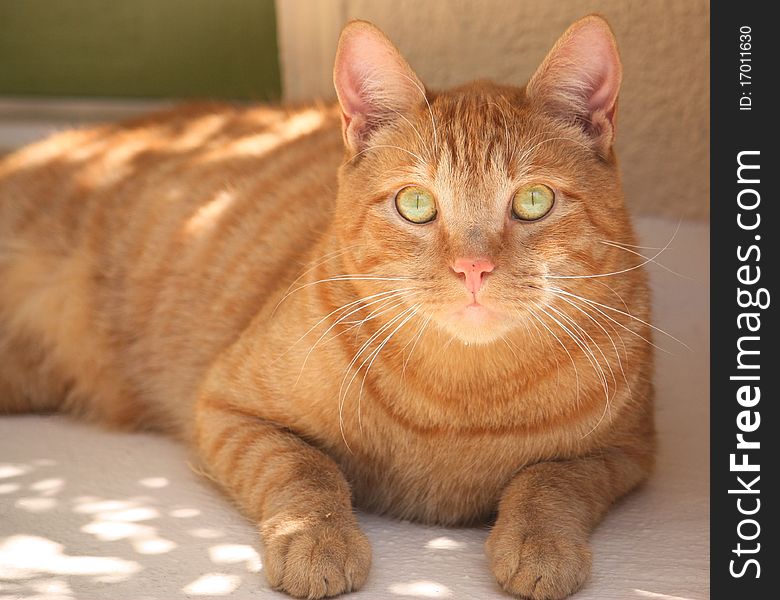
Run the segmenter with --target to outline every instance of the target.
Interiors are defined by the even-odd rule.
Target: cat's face
[[[403,87],[414,73],[401,71],[400,55],[390,65],[379,64],[369,85],[358,86],[352,104],[339,87],[337,62],[337,86],[344,110],[347,159],[341,170],[336,223],[346,252],[345,261],[357,275],[370,277],[358,284],[368,294],[399,290],[387,300],[395,299],[400,309],[434,323],[463,342],[485,343],[498,339],[516,327],[527,327],[528,313],[545,306],[551,287],[566,290],[579,281],[562,277],[605,272],[610,269],[608,247],[598,242],[621,239],[629,232],[612,147],[615,92],[602,93],[610,106],[586,106],[592,117],[567,118],[559,105],[544,96],[555,82],[544,64],[526,90],[480,82],[424,98],[419,84]],[[368,103],[372,93],[386,106],[391,86],[394,99],[408,93],[408,101],[394,102],[389,115]],[[401,81],[381,75],[390,69],[403,73]]]

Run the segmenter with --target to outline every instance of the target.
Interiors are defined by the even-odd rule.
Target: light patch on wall
[[[216,529],[204,528],[200,528],[196,529],[190,530],[188,532],[191,536],[202,539],[213,539],[224,535],[222,531]]]
[[[210,573],[200,577],[183,588],[182,591],[186,594],[199,596],[218,595],[226,595],[232,593],[240,584],[241,578],[237,576],[218,573]]]
[[[638,593],[641,597],[650,599],[655,600],[693,600],[687,597],[663,594],[639,589],[633,590]]]
[[[175,509],[169,512],[169,516],[176,518],[191,518],[200,515],[201,511],[197,509],[191,508],[182,508],[178,509]]]
[[[35,592],[43,596],[42,600],[57,600],[60,598],[70,598],[74,596],[73,590],[69,586],[67,581],[63,579],[48,579],[46,580],[30,582],[30,588]]]
[[[212,562],[220,564],[225,564],[245,562],[247,569],[251,572],[258,572],[262,569],[262,564],[259,556],[256,550],[250,546],[246,545],[232,544],[220,544],[209,548],[209,556]]]
[[[439,537],[431,540],[426,544],[426,548],[437,549],[441,549],[452,550],[462,548],[466,545],[463,543],[448,537]]]
[[[18,498],[15,503],[16,507],[29,512],[43,512],[56,508],[57,502],[54,498],[36,497],[25,497],[23,498]]]
[[[164,477],[152,477],[139,480],[140,484],[145,487],[157,489],[165,487],[169,485],[169,480]]]
[[[98,520],[83,526],[80,531],[88,533],[103,541],[115,541],[126,539],[130,542],[136,552],[149,555],[167,553],[179,546],[175,542],[159,537],[156,528],[131,522],[102,521]]]
[[[103,521],[95,521],[82,527],[81,531],[93,535],[98,539],[102,541],[115,541],[128,538],[141,533],[143,526],[134,523]]]
[[[17,465],[5,463],[0,465],[0,478],[7,478],[19,476],[24,474],[29,471],[29,468],[21,465]]]
[[[156,555],[170,552],[179,546],[173,541],[158,537],[152,537],[148,539],[139,539],[133,540],[133,547],[138,553],[148,555]]]
[[[159,517],[159,513],[155,508],[141,507],[140,507],[117,511],[110,511],[98,514],[96,518],[103,519],[108,519],[112,521],[134,522],[154,519]]]
[[[451,591],[445,585],[430,581],[416,581],[414,582],[393,584],[389,588],[392,593],[400,595],[413,596],[428,598],[446,598],[451,596]]]
[[[80,497],[73,500],[77,505],[74,511],[78,513],[87,514],[97,513],[107,511],[112,511],[121,510],[132,507],[132,503],[128,501],[110,500],[103,500],[93,497]]]
[[[64,553],[62,545],[42,537],[26,535],[13,535],[0,544],[0,578],[13,579],[24,579],[36,573],[47,573],[59,575],[88,575],[131,574],[140,571],[141,567],[138,563],[115,557],[89,556],[71,556]]]
[[[63,479],[59,478],[50,478],[48,479],[41,480],[31,485],[29,489],[39,492],[43,495],[47,496],[54,495],[60,491],[64,487],[65,483]]]

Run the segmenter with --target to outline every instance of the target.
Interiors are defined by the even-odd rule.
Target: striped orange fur
[[[369,574],[370,548],[353,515],[352,506],[429,523],[470,524],[496,519],[486,545],[492,571],[507,592],[525,598],[563,598],[584,583],[590,569],[587,534],[614,501],[645,478],[653,465],[652,358],[647,279],[632,249],[636,242],[623,202],[613,142],[620,67],[612,35],[602,19],[591,15],[565,32],[525,89],[480,82],[437,93],[427,91],[385,36],[366,22],[350,22],[342,35],[334,74],[340,105],[291,108],[206,105],[181,108],[124,123],[62,133],[0,161],[0,410],[61,410],[120,427],[148,427],[170,433],[193,447],[207,472],[261,530],[266,575],[274,586],[298,597],[318,598],[359,588]],[[511,206],[517,189],[541,183],[556,194],[551,212],[537,221],[519,221]],[[435,201],[436,219],[412,224],[396,210],[395,195],[410,184],[425,189]]]

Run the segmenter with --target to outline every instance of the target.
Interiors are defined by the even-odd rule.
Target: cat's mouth
[[[478,299],[472,298],[469,302],[457,305],[453,307],[442,315],[441,321],[445,328],[464,342],[479,343],[487,343],[500,336],[506,325],[505,320],[502,316],[501,312],[487,305]]]
[[[518,307],[532,303],[536,294],[524,293],[527,286],[513,288],[514,294],[511,302],[487,290],[481,290],[464,294],[464,290],[452,290],[457,292],[451,297],[430,307],[435,322],[456,339],[464,343],[487,344],[497,341],[519,325],[517,314],[521,311]]]
[[[471,323],[476,323],[487,324],[491,319],[496,317],[495,311],[490,308],[475,298],[472,301],[456,310],[454,315],[455,319],[459,320],[463,319]]]

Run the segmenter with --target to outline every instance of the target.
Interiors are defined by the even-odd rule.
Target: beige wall
[[[289,100],[333,97],[331,71],[338,31],[347,18],[360,17],[376,23],[393,39],[426,84],[438,89],[481,77],[522,86],[554,42],[571,22],[592,11],[605,15],[615,30],[625,67],[618,125],[618,146],[628,204],[637,211],[707,219],[709,195],[709,0],[606,0],[602,1],[548,0],[277,0],[284,96]]]

